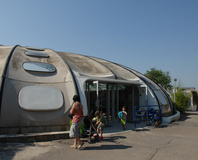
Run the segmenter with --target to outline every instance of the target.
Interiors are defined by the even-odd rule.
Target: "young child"
[[[127,114],[126,110],[126,106],[124,106],[122,107],[123,117],[121,119],[121,123],[123,127],[124,131],[126,128],[126,118]],[[120,114],[119,112],[118,114]]]
[[[97,131],[98,135],[100,130],[100,138],[102,139],[103,138],[102,133],[103,135],[103,130],[106,125],[107,122],[105,117],[102,115],[101,115],[99,111],[96,111],[95,114],[96,118],[94,118],[96,121]]]

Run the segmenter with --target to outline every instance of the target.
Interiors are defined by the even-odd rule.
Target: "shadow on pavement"
[[[112,150],[125,149],[132,148],[132,146],[120,145],[114,144],[116,145],[108,145],[94,146],[86,147],[82,150]]]
[[[107,137],[101,141],[108,142],[117,142],[117,140],[122,139],[126,139],[126,137],[124,136],[115,136],[111,137]]]
[[[30,143],[13,143],[15,144],[11,143],[0,143],[0,159],[5,160],[13,160],[13,159],[16,154],[16,152],[20,151],[24,149],[24,147],[29,146],[34,146],[34,144]]]
[[[192,119],[188,116],[193,114],[185,113],[185,114],[181,114],[180,117],[181,118],[177,121],[186,121],[188,119]]]

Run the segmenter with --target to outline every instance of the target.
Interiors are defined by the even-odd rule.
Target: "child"
[[[126,110],[126,106],[123,106],[122,109],[123,115],[121,119],[121,123],[123,127],[124,131],[126,128],[126,118],[127,114]],[[117,114],[122,114],[120,112]]]
[[[97,131],[98,135],[100,130],[100,138],[102,139],[103,138],[102,133],[103,135],[103,130],[106,125],[107,122],[105,117],[102,115],[101,115],[99,111],[96,111],[95,114],[96,118],[94,118],[96,121]]]

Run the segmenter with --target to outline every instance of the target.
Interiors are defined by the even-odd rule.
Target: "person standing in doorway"
[[[122,109],[122,111],[117,114],[121,115],[118,117],[121,117],[121,123],[123,127],[123,130],[127,129],[126,128],[126,116],[127,118],[126,106],[123,106]]]
[[[76,148],[80,149],[83,145],[85,143],[80,140],[80,134],[81,136],[80,130],[82,126],[83,122],[83,107],[81,103],[80,104],[80,99],[78,95],[74,95],[73,100],[74,102],[72,107],[70,111],[71,112],[69,113],[73,115],[72,124],[70,128],[70,137],[73,138],[74,138],[74,145],[72,147],[76,149],[78,149]],[[79,145],[77,148],[77,144],[79,144]]]

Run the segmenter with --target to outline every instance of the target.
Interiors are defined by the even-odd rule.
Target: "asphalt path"
[[[73,139],[63,139],[51,141],[44,142],[24,143],[0,143],[0,160],[58,160],[65,160],[63,159],[71,160],[75,159],[84,160],[94,159],[95,160],[157,160],[198,160],[198,112],[187,112],[187,114],[182,116],[180,120],[167,125],[165,125],[160,128],[149,127],[140,129],[123,131],[124,132],[108,134],[104,135],[104,139],[100,142],[87,143],[87,139],[82,139],[85,143],[82,149],[74,149],[70,147],[73,143]]]

